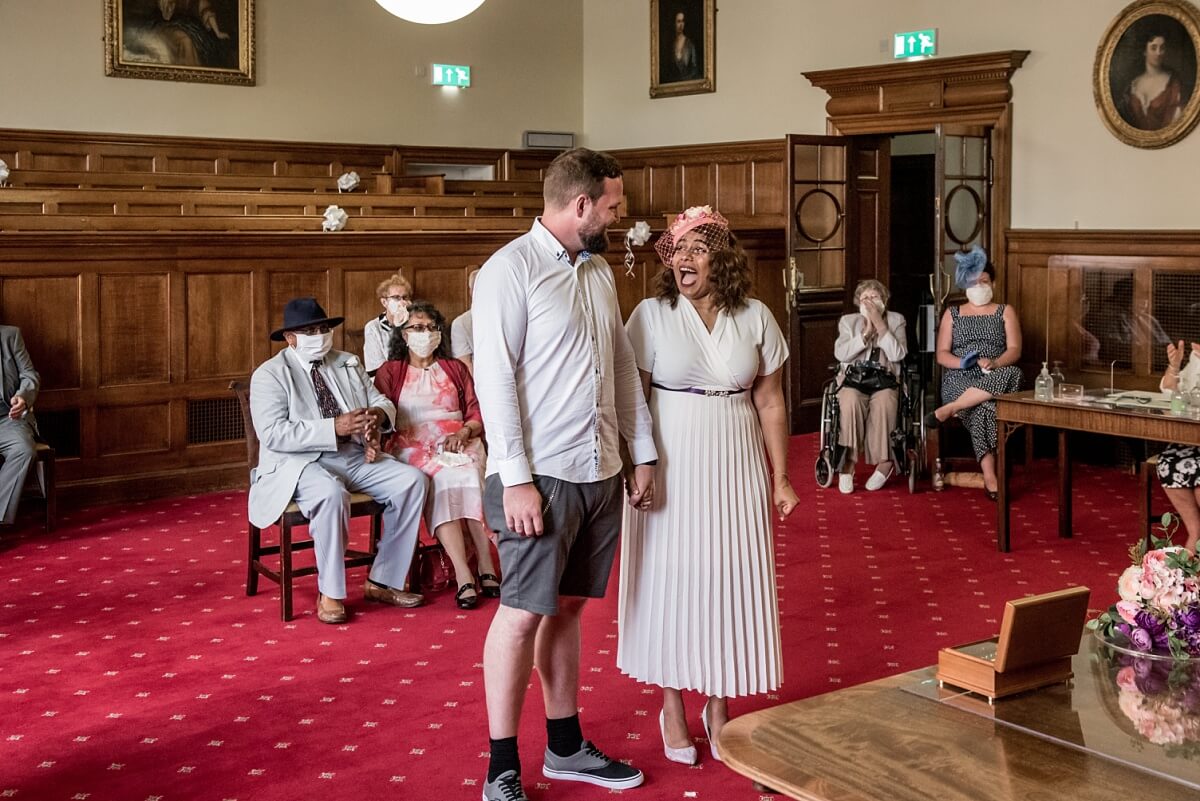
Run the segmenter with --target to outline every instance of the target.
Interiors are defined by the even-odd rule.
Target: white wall
[[[1200,222],[1200,131],[1164,150],[1142,150],[1120,143],[1103,125],[1093,103],[1092,73],[1095,50],[1107,27],[1127,0],[759,0],[718,0],[715,94],[649,99],[649,16],[646,0],[584,0],[584,126],[590,146],[613,148],[770,138],[790,133],[825,133],[825,93],[809,85],[802,71],[887,63],[891,56],[879,47],[893,32],[938,27],[941,54],[947,56],[1013,49],[1033,51],[1014,78],[1014,166],[1013,227],[1034,228],[1196,228]]]
[[[371,0],[257,0],[257,87],[238,87],[105,77],[103,63],[103,0],[0,0],[0,127],[424,145],[519,147],[523,130],[581,131],[582,123],[582,0],[490,0],[465,20],[442,26],[415,25],[393,17]],[[429,86],[428,65],[434,62],[472,65],[473,86],[466,90],[444,90]],[[414,76],[417,64],[426,67],[426,77]]]

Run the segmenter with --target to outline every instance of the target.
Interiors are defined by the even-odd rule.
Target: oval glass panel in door
[[[841,225],[844,214],[843,208],[837,197],[824,188],[813,188],[800,197],[796,204],[794,215],[797,231],[806,239],[815,243],[827,242],[836,235]]]
[[[946,207],[945,224],[947,237],[956,244],[966,246],[973,242],[982,230],[984,219],[983,201],[978,191],[967,182],[952,187],[946,197]]]

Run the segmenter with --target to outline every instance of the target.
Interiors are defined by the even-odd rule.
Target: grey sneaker
[[[548,778],[583,782],[612,789],[626,789],[636,787],[643,783],[644,777],[641,771],[612,759],[599,750],[589,740],[584,740],[580,751],[566,757],[561,757],[547,749],[544,756],[543,774]]]
[[[519,774],[512,769],[501,774],[492,782],[485,781],[482,794],[482,801],[529,801],[523,789]]]

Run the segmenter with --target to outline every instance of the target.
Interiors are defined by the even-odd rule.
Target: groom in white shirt
[[[489,446],[485,499],[486,517],[497,531],[502,572],[501,601],[484,646],[484,670],[491,753],[484,801],[523,801],[516,733],[531,669],[536,662],[544,696],[548,738],[543,764],[544,776],[619,789],[639,786],[642,772],[608,757],[582,736],[578,713],[580,618],[587,597],[603,597],[619,536],[622,498],[620,439],[624,439],[635,466],[628,488],[630,504],[648,503],[653,495],[656,454],[649,414],[634,357],[622,323],[612,271],[598,254],[607,248],[607,228],[618,220],[623,191],[621,166],[609,155],[580,148],[559,155],[547,170],[544,181],[545,210],[529,231],[497,252],[481,267],[474,294],[475,381]]]

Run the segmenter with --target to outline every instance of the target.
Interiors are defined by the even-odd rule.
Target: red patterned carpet
[[[486,731],[479,655],[495,601],[467,613],[456,609],[448,591],[413,612],[366,604],[353,592],[349,626],[321,626],[312,615],[315,580],[300,580],[296,621],[281,623],[273,584],[253,599],[244,595],[244,493],[232,492],[69,514],[53,536],[31,530],[0,545],[0,797],[34,801],[144,801],[302,799],[477,799],[486,765]],[[1052,462],[1041,462],[1015,480],[1012,554],[999,554],[994,547],[995,507],[978,491],[958,489],[909,496],[901,482],[847,497],[800,480],[801,507],[777,536],[786,684],[778,696],[730,703],[734,715],[932,663],[938,647],[994,634],[1006,599],[1080,583],[1093,587],[1093,607],[1108,606],[1136,529],[1133,478],[1113,470],[1076,468],[1075,539],[1057,539]],[[761,799],[748,782],[706,756],[692,769],[665,762],[656,725],[658,695],[616,671],[615,582],[608,598],[591,606],[585,622],[581,714],[585,733],[614,755],[632,759],[648,775],[645,786],[625,793],[639,799]],[[609,790],[546,781],[539,773],[544,727],[535,678],[520,741],[530,799],[601,799]],[[792,476],[810,477],[815,439],[794,439]],[[699,702],[690,698],[693,736],[700,738]]]

